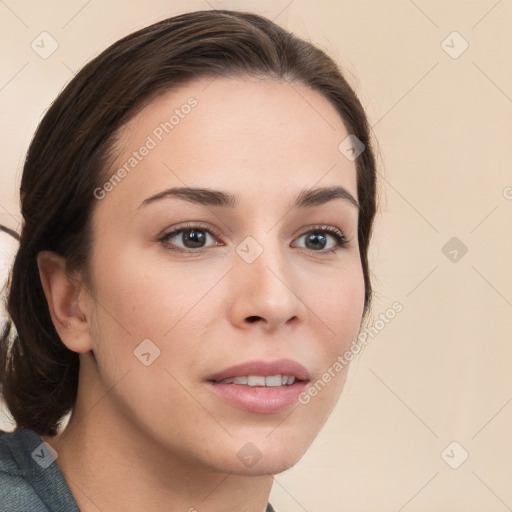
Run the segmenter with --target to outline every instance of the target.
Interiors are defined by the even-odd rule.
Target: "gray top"
[[[0,431],[0,512],[80,512],[77,504],[58,466],[46,445],[37,433],[28,429],[18,429],[11,433]]]
[[[78,506],[60,470],[47,446],[36,432],[29,429],[18,429],[13,432],[5,432],[0,429],[0,512],[79,512]],[[265,512],[275,512],[269,502]]]

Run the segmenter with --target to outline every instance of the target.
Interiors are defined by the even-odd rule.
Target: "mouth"
[[[301,381],[292,375],[282,375],[278,374],[270,376],[254,375],[240,376],[224,379],[220,381],[210,381],[212,382],[226,384],[234,384],[255,387],[279,387],[292,385],[296,380]]]
[[[276,361],[253,361],[233,366],[207,378],[207,384],[217,398],[233,406],[255,413],[273,413],[281,411],[287,408],[297,401],[299,395],[305,388],[310,379],[308,370],[298,363],[289,359],[284,359]]]

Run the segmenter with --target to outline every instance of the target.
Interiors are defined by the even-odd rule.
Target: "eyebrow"
[[[143,200],[139,208],[163,199],[170,198],[175,198],[206,206],[235,208],[239,204],[238,197],[230,193],[204,188],[178,187],[173,187],[147,198]],[[303,189],[297,196],[293,202],[292,209],[309,208],[322,205],[336,199],[340,199],[354,206],[359,209],[360,205],[350,192],[341,186],[326,187],[307,189]]]

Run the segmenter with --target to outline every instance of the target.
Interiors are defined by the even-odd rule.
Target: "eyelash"
[[[220,233],[216,230],[200,224],[186,224],[177,227],[171,231],[166,233],[159,237],[158,241],[164,244],[166,249],[182,253],[193,254],[202,253],[210,248],[186,249],[165,245],[169,239],[185,231],[192,230],[198,230],[206,232],[215,238],[221,239]],[[307,251],[317,254],[329,254],[336,253],[341,248],[345,248],[349,242],[340,230],[332,226],[320,225],[315,225],[310,227],[297,238],[299,238],[311,233],[328,233],[333,237],[336,243],[335,247],[330,249],[317,251],[305,248]]]

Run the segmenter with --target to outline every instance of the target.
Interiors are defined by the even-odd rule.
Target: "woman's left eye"
[[[206,244],[209,237],[215,241],[215,238],[220,238],[218,234],[214,233],[208,228],[198,225],[186,225],[178,228],[170,232],[164,234],[159,240],[164,244],[167,249],[174,250],[178,252],[195,253],[202,252],[202,249],[209,248]],[[330,226],[314,226],[298,237],[298,240],[305,238],[305,248],[313,252],[322,253],[334,253],[339,248],[346,246],[348,242],[342,232],[337,228]],[[179,240],[183,245],[176,245]],[[331,238],[331,243],[329,247],[329,238]],[[213,246],[222,244],[214,243]]]
[[[336,252],[338,248],[342,248],[347,245],[348,242],[343,233],[339,229],[329,226],[318,226],[311,229],[299,237],[299,239],[306,237],[306,248],[315,252],[330,253]],[[328,237],[330,237],[333,241],[329,248],[325,248],[328,243]],[[322,250],[317,250],[319,248]]]

